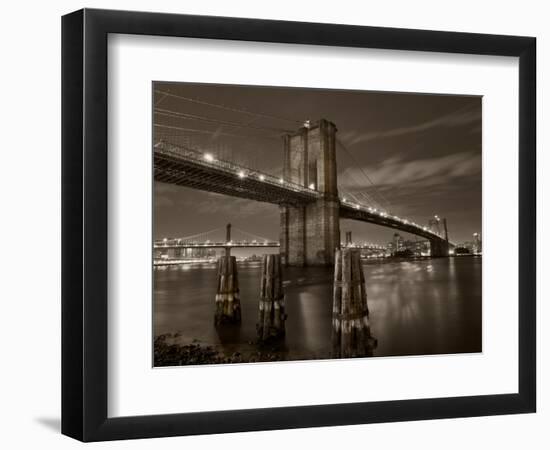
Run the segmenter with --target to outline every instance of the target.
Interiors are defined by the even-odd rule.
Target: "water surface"
[[[373,356],[418,355],[481,352],[481,257],[456,257],[449,258],[410,260],[370,260],[363,265],[365,274],[372,335],[379,341]],[[256,339],[256,323],[260,274],[260,263],[243,263],[238,266],[241,295],[242,325],[236,326],[214,327],[216,280],[216,264],[200,264],[160,267],[154,268],[154,336],[169,333],[179,333],[178,341],[183,344],[195,342],[217,346],[229,354],[251,346]],[[278,350],[285,352],[287,359],[329,358],[331,352],[332,268],[286,268],[284,272],[287,314],[286,335]]]

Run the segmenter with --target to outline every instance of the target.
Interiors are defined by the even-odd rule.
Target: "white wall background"
[[[550,138],[543,107],[549,104],[550,37],[549,12],[542,1],[476,1],[446,2],[425,0],[384,2],[341,0],[337,2],[304,0],[275,2],[206,0],[191,3],[165,1],[123,0],[100,1],[90,0],[84,3],[72,1],[40,2],[23,1],[3,3],[0,31],[1,61],[0,105],[2,130],[2,156],[0,160],[2,253],[0,257],[0,342],[2,366],[0,373],[0,442],[4,448],[72,448],[82,445],[59,434],[60,402],[60,15],[82,7],[151,10],[167,12],[342,23],[536,36],[538,40],[538,69],[539,229],[548,228],[550,218],[542,200],[549,197],[550,182],[543,180],[544,169],[550,169],[550,158],[541,151]],[[544,354],[550,341],[550,329],[542,327],[550,318],[550,310],[541,300],[549,293],[548,264],[539,256],[539,382],[539,412],[535,415],[492,417],[237,434],[218,436],[205,436],[95,444],[95,448],[182,448],[273,448],[307,446],[326,448],[347,445],[387,449],[407,447],[428,449],[501,448],[519,448],[540,449],[549,447],[550,393],[543,380],[549,376],[550,356]],[[539,232],[539,254],[550,253],[550,239]],[[26,261],[29,256],[37,258],[31,267]]]

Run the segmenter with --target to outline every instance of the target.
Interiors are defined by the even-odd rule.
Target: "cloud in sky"
[[[404,127],[400,127],[382,131],[377,131],[361,132],[353,131],[341,134],[342,140],[349,145],[353,145],[367,142],[379,139],[394,137],[410,134],[424,132],[440,127],[457,127],[479,122],[481,119],[481,112],[480,108],[476,108],[466,107],[440,117],[414,125]]]
[[[391,157],[374,167],[368,167],[364,169],[376,186],[381,187],[397,185],[401,187],[425,187],[451,183],[454,179],[479,175],[481,171],[481,152],[470,151],[437,157],[406,161],[399,157]],[[342,188],[352,190],[357,188],[356,180],[364,179],[360,168],[349,168],[339,176]]]

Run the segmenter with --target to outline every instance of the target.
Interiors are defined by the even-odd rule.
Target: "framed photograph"
[[[62,17],[62,433],[83,441],[93,441],[536,412],[536,270],[536,104],[536,39],[525,37],[85,9]]]

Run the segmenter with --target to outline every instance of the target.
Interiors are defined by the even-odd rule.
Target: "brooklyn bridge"
[[[448,238],[446,218],[436,220],[443,223],[443,229],[422,225],[409,218],[400,217],[372,204],[367,196],[363,202],[357,195],[340,193],[338,187],[336,125],[327,120],[322,119],[315,123],[307,122],[297,131],[282,135],[283,173],[280,177],[220,158],[211,153],[179,142],[175,143],[161,137],[154,142],[154,179],[157,181],[215,193],[278,205],[280,209],[280,234],[278,242],[270,242],[268,246],[278,246],[284,266],[331,266],[334,262],[335,250],[341,246],[340,229],[340,219],[348,219],[370,223],[412,234],[429,241],[432,257],[446,257],[452,244]],[[247,246],[257,246],[252,242]]]

